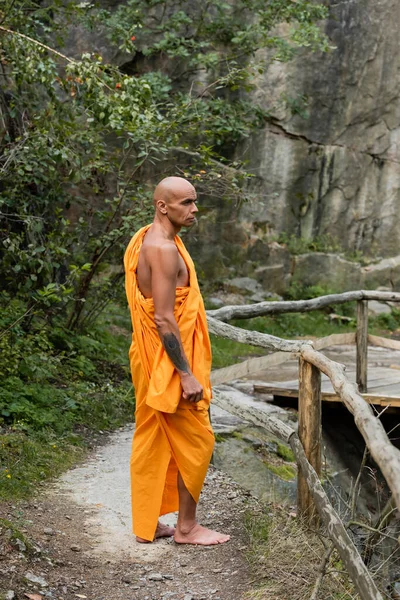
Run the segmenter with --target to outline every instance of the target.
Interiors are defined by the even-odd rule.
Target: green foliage
[[[0,496],[6,498],[22,497],[31,494],[38,482],[57,474],[70,465],[82,454],[87,439],[100,430],[110,430],[133,418],[134,403],[127,362],[127,351],[129,344],[129,330],[123,328],[126,317],[118,318],[118,310],[114,306],[112,311],[100,318],[90,332],[74,334],[64,328],[32,327],[28,333],[24,332],[21,322],[3,333],[0,342],[2,353],[0,368],[2,383],[0,391]],[[1,317],[3,328],[14,319],[13,312],[25,310],[19,301],[12,301]]]
[[[151,218],[151,198],[144,183],[149,164],[157,165],[158,176],[175,161],[177,147],[193,151],[184,173],[195,180],[200,190],[213,191],[222,199],[245,199],[247,174],[238,163],[230,164],[227,157],[237,143],[263,124],[268,115],[246,97],[262,67],[255,58],[256,52],[265,48],[269,60],[289,60],[300,47],[328,50],[327,40],[317,23],[328,14],[325,7],[306,0],[265,2],[244,0],[229,5],[222,0],[187,5],[179,0],[129,0],[111,12],[88,3],[54,2],[44,8],[40,1],[5,0],[2,17],[2,63],[8,66],[0,101],[3,129],[0,133],[1,188],[0,192],[1,244],[2,257],[0,275],[8,293],[29,298],[29,310],[34,306],[30,321],[35,321],[38,313],[48,319],[60,316],[69,330],[87,326],[114,296],[120,274],[106,275],[107,265],[120,261],[126,242],[135,230]],[[80,58],[68,57],[60,53],[65,35],[78,23],[89,30],[100,30],[113,46],[125,52],[128,59],[124,68],[105,63],[101,55],[84,52]],[[288,32],[283,38],[271,33],[279,23],[288,23]]]
[[[400,310],[392,307],[391,313],[377,315],[377,316],[369,318],[369,332],[377,334],[382,333],[382,330],[388,330],[393,332],[400,329]]]
[[[326,16],[328,9],[310,0],[261,2],[257,0],[240,0],[232,5],[222,1],[189,4],[178,0],[129,0],[110,12],[88,2],[23,0],[4,0],[1,10],[0,163],[0,366],[1,488],[4,495],[28,494],[34,485],[66,464],[89,430],[112,428],[125,421],[133,410],[133,397],[126,369],[127,325],[114,309],[124,296],[122,258],[127,242],[136,230],[151,219],[153,207],[148,179],[176,173],[193,179],[200,192],[214,194],[221,201],[245,201],[249,175],[240,162],[230,160],[236,144],[264,125],[269,113],[252,103],[248,94],[263,68],[256,51],[264,51],[262,62],[290,59],[300,48],[328,50],[327,41],[317,22]],[[66,39],[75,26],[97,32],[109,42],[110,55],[118,50],[127,60],[121,67],[111,64],[84,46],[82,56],[65,56],[63,48]],[[225,348],[220,344],[215,354],[216,364],[226,362]],[[288,25],[284,38],[272,33],[283,22]]]
[[[323,234],[310,239],[297,236],[293,234],[289,235],[284,232],[279,235],[277,241],[282,244],[285,244],[290,252],[295,255],[311,252],[320,252],[335,253],[342,252],[343,249],[338,239],[335,238],[329,234]]]

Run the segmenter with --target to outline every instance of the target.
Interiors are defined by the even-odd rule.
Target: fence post
[[[357,319],[356,342],[356,381],[358,385],[359,392],[363,393],[367,392],[367,372],[368,350],[368,301],[360,300],[357,303]]]
[[[299,359],[299,397],[298,401],[299,419],[298,434],[308,460],[315,470],[318,476],[321,474],[321,374],[318,368],[301,358]],[[308,488],[304,475],[299,468],[297,488],[297,502],[298,514],[303,516],[311,523],[317,524],[318,518],[313,500]]]

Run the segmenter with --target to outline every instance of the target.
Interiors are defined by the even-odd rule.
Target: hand
[[[181,383],[183,391],[182,397],[186,400],[196,403],[203,399],[203,388],[194,376],[188,374],[181,377]]]

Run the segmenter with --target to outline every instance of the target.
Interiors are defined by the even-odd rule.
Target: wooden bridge
[[[368,334],[368,301],[359,301],[357,313],[357,330],[353,333],[335,334],[312,341],[314,349],[321,350],[342,345],[355,345],[356,351],[356,359],[346,366],[346,376],[348,380],[356,385],[361,396],[370,404],[385,407],[400,408],[400,353],[393,363],[387,366],[379,365],[368,365],[368,347],[374,346],[396,351],[400,351],[400,341]],[[259,358],[251,359],[235,365],[221,369],[212,374],[213,385],[242,377],[257,376],[261,372],[267,373],[271,368],[283,365],[293,358],[293,354],[286,352],[279,352]],[[276,398],[282,397],[299,398],[299,381],[297,373],[291,375],[289,370],[289,378],[276,380],[269,380],[264,376],[265,383],[258,383],[253,387],[256,393],[272,395]],[[341,402],[341,397],[335,390],[329,377],[321,373],[321,401]],[[320,303],[316,302],[312,305],[310,300],[298,303],[292,302],[272,303],[270,304],[290,305],[297,304],[300,312],[305,305],[309,311],[320,308]],[[346,301],[347,294],[342,294],[342,300]],[[286,312],[284,309],[276,312]]]
[[[298,433],[288,425],[262,411],[225,401],[215,394],[214,402],[222,408],[267,429],[291,446],[299,468],[297,490],[298,513],[316,527],[322,521],[348,572],[362,600],[384,600],[358,550],[349,536],[346,527],[331,504],[319,479],[321,472],[321,400],[341,401],[353,415],[355,423],[365,441],[367,448],[381,470],[392,493],[390,501],[390,514],[400,507],[400,450],[393,446],[381,422],[369,405],[376,404],[398,410],[400,406],[400,370],[379,368],[368,373],[368,345],[376,345],[400,351],[400,342],[368,335],[368,300],[400,302],[400,293],[359,290],[302,301],[284,302],[264,302],[252,305],[230,306],[207,312],[210,331],[219,336],[275,351],[265,356],[255,358],[212,372],[213,385],[252,375],[268,368],[282,365],[292,358],[299,358],[298,380],[260,384],[256,390],[282,396],[298,396],[299,414]],[[305,312],[351,301],[357,301],[357,327],[355,333],[334,335],[314,341],[286,340],[255,331],[250,331],[227,324],[227,320],[290,312]],[[319,351],[333,346],[353,343],[356,347],[355,369],[347,372],[344,365],[331,360]],[[353,494],[356,498],[357,482]]]
[[[368,403],[376,406],[389,408],[390,412],[399,411],[400,407],[400,342],[372,336],[373,344],[369,338],[368,351],[368,356],[372,356],[371,360],[366,360],[368,381],[367,390],[360,394]],[[274,369],[268,368],[259,373],[253,374],[255,380],[254,391],[258,394],[265,394],[272,395],[275,401],[281,398],[292,398],[297,399],[299,395],[299,385],[297,363],[292,360]],[[357,361],[356,352],[348,345],[355,342],[355,334],[335,335],[337,346],[331,345],[325,353],[333,360],[342,362],[346,367],[346,375],[348,380],[358,386],[356,365]],[[340,396],[335,390],[328,376],[321,373],[321,400],[327,402],[341,402]],[[314,347],[319,345],[322,340],[316,340]],[[386,342],[390,342],[390,350],[387,346]]]
[[[395,375],[390,368],[383,368],[377,367],[372,370],[368,370],[369,380],[368,392],[361,395],[368,403],[379,406],[400,409],[400,369]],[[296,380],[280,381],[274,381],[263,383],[258,383],[254,385],[254,391],[257,393],[272,395],[275,400],[282,397],[298,398],[299,394],[299,382],[297,378]],[[327,376],[322,375],[321,380],[321,400],[331,402],[341,402],[340,396],[335,391],[330,380]],[[350,382],[356,383],[356,371],[346,370],[346,375]]]

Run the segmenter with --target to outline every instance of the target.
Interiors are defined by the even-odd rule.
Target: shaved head
[[[173,199],[187,195],[190,197],[195,192],[195,188],[189,181],[184,178],[175,176],[171,176],[163,179],[156,187],[154,191],[154,206],[157,207],[157,202],[161,200],[167,204]]]

